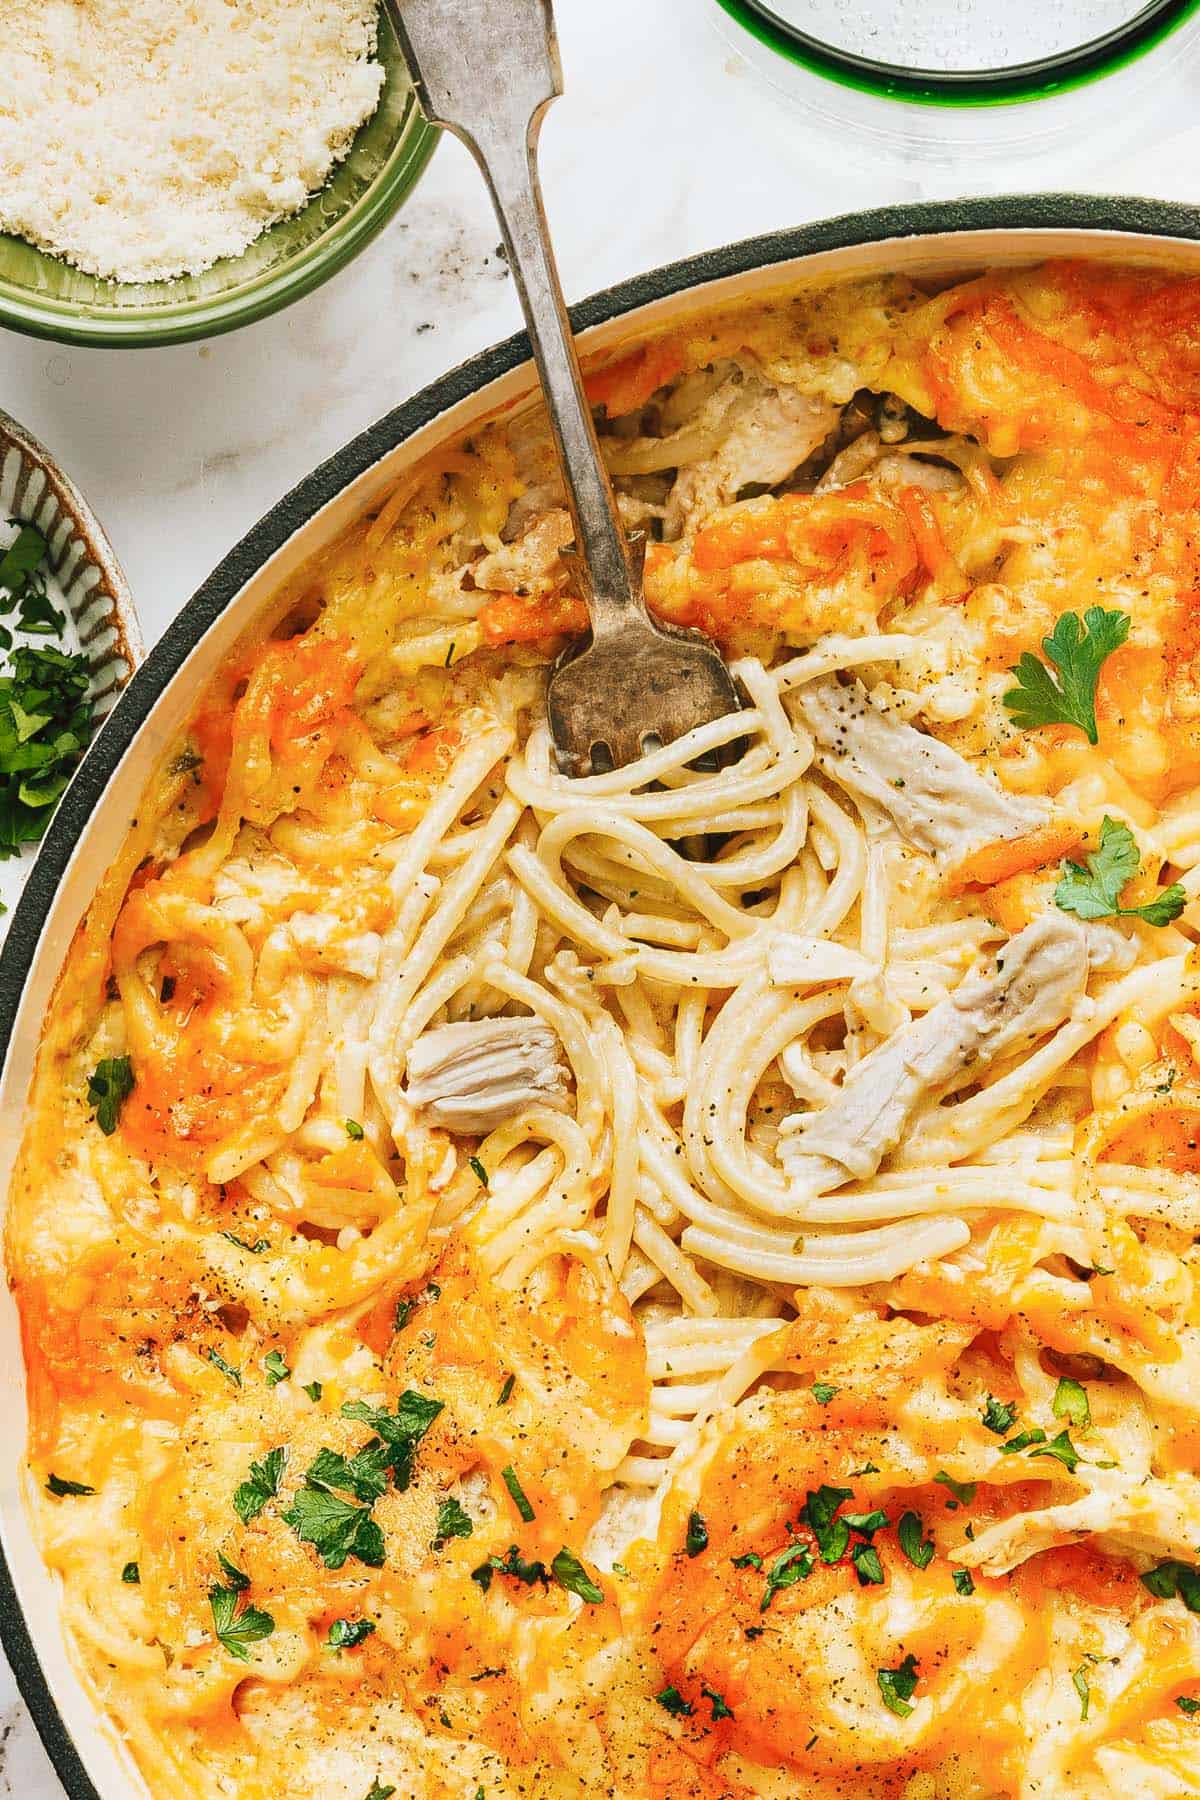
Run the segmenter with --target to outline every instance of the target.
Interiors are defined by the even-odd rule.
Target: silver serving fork
[[[592,625],[590,642],[567,647],[551,673],[547,698],[550,729],[561,769],[574,777],[630,763],[646,752],[740,708],[733,680],[716,648],[698,632],[659,627],[647,614],[642,587],[644,540],[626,540],[588,407],[550,242],[536,165],[536,143],[548,104],[563,90],[551,0],[386,0],[427,118],[456,134],[470,149],[488,182],[520,298],[553,430],[574,527],[579,583]]]

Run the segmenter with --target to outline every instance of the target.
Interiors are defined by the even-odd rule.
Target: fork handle
[[[423,108],[430,120],[456,134],[474,155],[491,193],[547,403],[581,562],[581,583],[595,638],[621,625],[631,612],[644,615],[640,577],[641,555],[627,543],[587,400],[549,236],[537,167],[537,141],[548,105],[563,90],[551,0],[401,0],[386,0]]]

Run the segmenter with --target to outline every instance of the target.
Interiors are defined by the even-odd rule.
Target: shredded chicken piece
[[[1042,802],[1011,796],[980,774],[958,753],[934,737],[888,715],[874,704],[861,682],[843,685],[831,677],[812,682],[798,692],[799,713],[817,741],[819,764],[843,787],[875,804],[890,816],[901,835],[911,844],[938,857],[955,862],[983,843],[1027,832],[1048,819],[1050,809]]]
[[[979,1531],[975,1539],[952,1552],[954,1561],[980,1570],[989,1577],[999,1577],[1043,1550],[1095,1536],[1100,1548],[1122,1556],[1174,1557],[1193,1563],[1200,1540],[1200,1483],[1192,1476],[1183,1474],[1163,1479],[1151,1477],[1115,1491],[1109,1486],[1099,1487],[1076,1500],[1033,1512],[1020,1513]]]
[[[520,537],[483,556],[472,567],[471,573],[475,588],[490,591],[528,593],[541,593],[559,586],[563,573],[560,550],[574,539],[574,528],[566,507],[560,505],[531,520],[527,512],[525,528]],[[622,521],[628,531],[640,530],[660,509],[644,501],[623,494],[616,497]]]
[[[781,1123],[779,1159],[797,1191],[810,1196],[874,1174],[925,1103],[975,1078],[990,1065],[1028,1045],[1066,1020],[1085,989],[1089,966],[1088,937],[1083,927],[1063,913],[1047,912],[1010,940],[997,955],[993,972],[968,975],[953,994],[881,1044],[848,1071],[836,1099],[815,1114],[792,1115]]]
[[[563,1109],[567,1102],[565,1074],[557,1037],[549,1027],[530,1017],[489,1019],[438,1026],[424,1033],[409,1050],[407,1060],[407,1098],[410,1105],[424,1113],[427,1122],[457,1133],[483,1135],[532,1105]]]
[[[898,451],[885,445],[877,431],[867,431],[855,439],[839,452],[816,484],[816,492],[835,490],[867,476],[879,486],[917,486],[928,491],[959,492],[965,488],[965,481],[959,470],[932,459],[937,455],[936,444],[928,444],[923,453],[906,450]]]

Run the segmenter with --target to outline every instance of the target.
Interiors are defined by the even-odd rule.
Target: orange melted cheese
[[[557,554],[524,572],[507,564],[506,522],[529,484],[502,424],[447,452],[293,582],[200,700],[71,948],[48,1019],[8,1222],[8,1265],[24,1333],[39,1524],[86,1677],[156,1795],[308,1800],[518,1800],[1074,1800],[1200,1794],[1200,1615],[1138,1579],[1191,1519],[1200,1559],[1200,1349],[1198,1001],[1170,1016],[1118,1018],[1087,1053],[1075,1143],[1098,1268],[1080,1267],[1036,1214],[993,1211],[975,1224],[970,1271],[932,1261],[869,1289],[772,1291],[761,1305],[707,1271],[730,1318],[784,1315],[769,1374],[686,1445],[658,1511],[625,1506],[623,1464],[648,1433],[654,1382],[675,1376],[656,1304],[632,1307],[593,1239],[574,1227],[508,1280],[475,1146],[432,1133],[401,1155],[379,1115],[349,1117],[339,1082],[305,1061],[327,1042],[360,1085],[366,1039],[354,1009],[398,917],[389,876],[462,755],[493,724],[495,683],[528,681],[583,619]],[[906,632],[923,645],[892,673],[940,737],[1019,793],[1059,796],[1071,819],[977,851],[950,875],[940,902],[1017,931],[1111,807],[1152,835],[1146,890],[1197,859],[1199,841],[1200,285],[1161,276],[1061,265],[977,279],[931,295],[898,281],[781,298],[624,352],[588,379],[610,422],[721,362],[843,405],[859,387],[898,394],[939,427],[952,480],[931,490],[908,477],[736,496],[648,551],[646,588],[655,612],[770,660],[827,633]],[[1009,666],[1069,608],[1126,610],[1131,634],[1099,679],[1099,746],[1063,726],[1017,733],[1001,703]],[[336,1506],[366,1506],[381,1534],[381,1556],[331,1558],[288,1519],[319,1458],[366,1455],[406,1393],[438,1404],[402,1481],[393,1469],[374,1498],[329,1486]],[[1093,1515],[1052,1523],[1082,1492],[1065,1460],[1038,1449],[1069,1425],[1083,1461],[1105,1473]],[[125,1058],[133,1081],[112,1133],[101,1132],[87,1079],[103,1060]],[[268,1613],[271,1631],[244,1644],[217,1631],[211,1595],[232,1582],[234,1621]],[[1089,1426],[1049,1410],[1063,1375],[1087,1390]],[[1127,1209],[1104,1198],[1115,1172],[1150,1185]],[[1124,1494],[1122,1467],[1162,1492],[1158,1514]],[[820,1494],[833,1487],[846,1529],[820,1527]],[[1161,940],[1195,963],[1189,918]],[[481,791],[463,817],[479,829],[499,791]],[[998,1459],[998,1445],[1037,1422],[1042,1437]],[[972,1551],[1011,1527],[1012,1553]],[[51,1474],[90,1492],[48,1495]],[[337,1626],[371,1628],[338,1649]]]

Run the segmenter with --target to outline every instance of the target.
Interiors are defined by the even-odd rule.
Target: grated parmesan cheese
[[[30,240],[92,274],[131,282],[196,274],[221,258],[239,255],[271,224],[295,212],[320,188],[378,102],[385,73],[374,57],[379,0],[3,0],[4,49],[0,59],[0,228]]]

